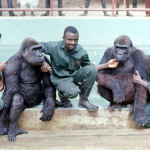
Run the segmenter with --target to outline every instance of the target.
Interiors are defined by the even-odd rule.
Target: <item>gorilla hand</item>
[[[50,121],[51,120],[54,113],[55,105],[55,101],[53,104],[49,104],[50,101],[46,101],[44,104],[43,109],[40,111],[43,113],[41,117],[40,116],[40,120],[45,121]]]

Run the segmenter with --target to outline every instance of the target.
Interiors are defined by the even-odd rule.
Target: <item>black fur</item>
[[[56,96],[55,93],[55,89],[52,84],[50,80],[50,74],[48,73],[43,73],[40,68],[42,63],[46,60],[47,61],[42,53],[42,49],[39,43],[33,39],[27,38],[22,42],[22,43],[20,48],[18,52],[11,57],[7,62],[6,68],[3,72],[5,87],[5,89],[2,98],[5,104],[4,108],[0,115],[0,135],[8,134],[8,140],[11,142],[15,141],[16,135],[26,133],[28,132],[24,131],[23,131],[18,128],[18,118],[22,110],[35,106],[39,104],[43,101],[43,107],[42,112],[43,112],[41,117],[40,120],[45,121],[50,121],[54,113]],[[9,121],[8,127],[7,128],[7,123],[8,119]]]

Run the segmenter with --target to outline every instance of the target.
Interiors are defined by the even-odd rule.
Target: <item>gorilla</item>
[[[42,53],[42,48],[38,42],[33,39],[29,38],[26,38],[22,43],[20,48],[17,53],[12,56],[7,62],[7,64],[4,71],[3,72],[5,87],[5,89],[2,96],[2,100],[3,100],[5,105],[3,110],[0,114],[0,135],[8,134],[8,139],[10,142],[14,142],[16,138],[16,135],[27,133],[26,131],[23,131],[18,128],[18,118],[21,112],[22,111],[26,108],[30,108],[39,104],[43,101],[42,115],[39,120],[45,121],[49,121],[52,117],[54,112],[55,106],[55,102],[56,98],[55,89],[52,84],[50,80],[50,75],[51,74],[42,72],[40,68],[44,61],[48,62],[47,61],[47,60]],[[8,125],[7,127],[7,123],[8,121]]]
[[[133,114],[133,120],[135,121],[135,125],[140,127],[145,125],[147,122],[146,116],[144,110],[145,105],[147,101],[147,91],[143,86],[139,85],[133,83],[133,74],[137,74],[136,73],[137,70],[140,74],[142,79],[146,80],[147,78],[147,58],[145,54],[140,50],[134,47],[131,40],[128,36],[124,35],[122,35],[115,40],[114,45],[113,47],[108,48],[105,52],[103,57],[100,63],[102,64],[107,62],[108,60],[112,59],[116,59],[119,63],[118,67],[114,69],[109,68],[99,71],[97,78],[98,88],[98,93],[104,98],[110,102],[110,104],[108,110],[111,112],[117,109],[121,110],[122,107],[128,105],[126,104],[131,104],[130,107],[130,114],[134,113]]]

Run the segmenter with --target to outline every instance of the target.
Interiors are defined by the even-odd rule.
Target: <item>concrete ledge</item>
[[[38,108],[34,108],[30,109],[27,109],[23,112],[21,114],[19,120],[19,128],[25,130],[80,130],[99,129],[131,129],[136,128],[132,119],[132,116],[129,115],[129,110],[128,108],[124,109],[121,111],[116,111],[112,113],[111,113],[106,109],[100,109],[96,112],[89,112],[84,109],[56,109],[53,117],[51,121],[45,122],[40,121],[39,119],[41,115],[40,110],[42,109]]]

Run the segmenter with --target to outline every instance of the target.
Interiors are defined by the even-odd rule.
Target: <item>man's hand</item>
[[[2,75],[0,73],[0,90],[1,92],[4,88],[4,84]]]
[[[44,60],[44,62],[41,67],[41,71],[43,72],[47,72],[51,73],[52,69],[51,71],[51,66],[46,62]]]
[[[138,71],[136,71],[136,74],[138,75],[133,75],[133,82],[136,83],[140,83],[142,80],[140,75]]]
[[[0,63],[0,71],[1,71],[5,68],[6,64],[7,63],[3,61],[1,62]]]
[[[116,68],[118,65],[119,64],[117,60],[116,59],[112,59],[108,61],[108,68]]]

